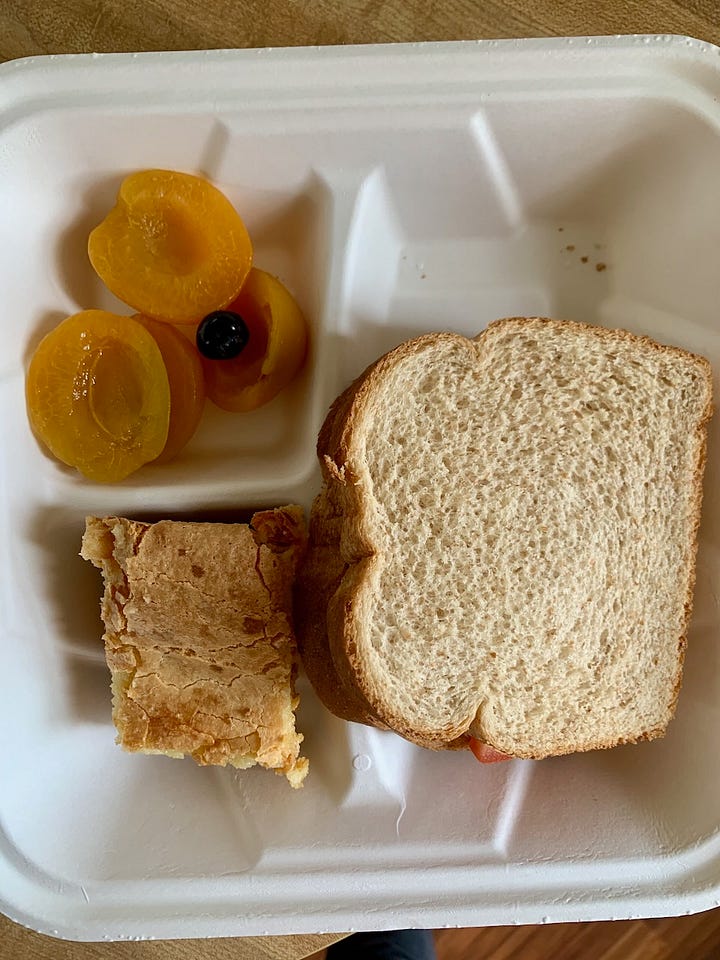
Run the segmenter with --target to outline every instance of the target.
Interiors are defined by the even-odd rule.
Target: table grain
[[[684,34],[720,44],[720,0],[575,0],[567,5],[548,0],[293,0],[57,0],[0,0],[0,60],[43,54],[285,46],[568,35],[605,35],[621,33]],[[339,937],[330,935],[125,943],[80,944],[57,941],[32,932],[0,916],[0,960],[290,960],[301,960]]]

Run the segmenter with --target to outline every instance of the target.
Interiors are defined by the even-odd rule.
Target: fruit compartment
[[[99,115],[91,119],[61,112],[23,123],[6,135],[10,143],[6,157],[7,195],[33,195],[25,210],[23,234],[14,241],[39,268],[32,276],[22,270],[9,277],[9,298],[19,322],[11,349],[14,372],[25,366],[37,341],[67,314],[94,307],[131,315],[133,310],[116,299],[95,274],[87,255],[87,236],[112,206],[122,177],[131,170],[155,165],[201,173],[220,186],[248,223],[255,247],[255,264],[279,276],[297,298],[311,326],[309,355],[300,376],[271,403],[252,413],[230,414],[207,402],[198,432],[176,460],[168,464],[144,467],[116,487],[109,499],[141,502],[144,491],[165,490],[157,496],[196,505],[255,503],[289,496],[314,470],[314,444],[321,403],[324,331],[328,309],[331,190],[301,157],[288,177],[256,176],[245,134],[231,135],[223,121],[190,115],[178,119],[188,136],[183,149],[169,149],[167,118],[136,116],[123,122]],[[32,468],[63,488],[72,501],[91,497],[94,485],[38,450]],[[20,162],[17,146],[28,138],[42,139],[43,147]],[[92,132],[102,123],[103,136],[99,142]],[[258,145],[258,156],[272,147]]]

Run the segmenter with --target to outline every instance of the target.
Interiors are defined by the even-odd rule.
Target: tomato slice
[[[469,742],[469,748],[480,763],[488,764],[510,760],[512,757],[499,751],[477,739],[471,738]]]

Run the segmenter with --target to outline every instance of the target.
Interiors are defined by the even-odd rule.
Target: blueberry
[[[244,350],[249,340],[249,330],[243,318],[238,314],[229,310],[217,310],[207,315],[199,325],[196,334],[196,342],[199,352],[206,358],[216,360],[227,360],[236,357]]]

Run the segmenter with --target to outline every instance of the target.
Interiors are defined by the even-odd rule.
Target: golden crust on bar
[[[309,762],[298,755],[303,737],[295,731],[297,651],[292,626],[292,586],[306,540],[302,509],[296,505],[255,513],[250,525],[167,521],[150,524],[117,517],[87,517],[81,555],[102,569],[105,587],[101,605],[106,655],[112,678],[113,719],[118,732],[117,742],[128,751],[192,757],[199,763],[248,767],[258,764],[285,774],[294,787],[302,785]]]

